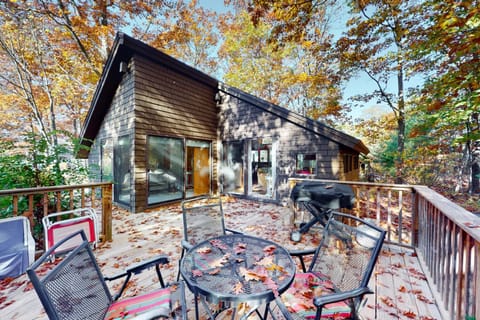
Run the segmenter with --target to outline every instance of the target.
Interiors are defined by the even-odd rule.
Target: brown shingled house
[[[114,202],[134,212],[138,212],[169,202],[211,193],[229,193],[247,197],[280,202],[289,196],[288,177],[304,177],[346,180],[357,180],[359,176],[359,153],[367,154],[369,151],[360,140],[318,122],[229,86],[125,34],[118,34],[95,92],[81,135],[82,143],[91,148],[80,153],[80,157],[87,159],[99,181],[114,181]]]

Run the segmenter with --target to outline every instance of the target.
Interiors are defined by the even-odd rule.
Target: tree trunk
[[[474,142],[473,145],[473,149],[471,155],[471,168],[470,172],[471,174],[470,183],[470,187],[469,189],[470,193],[480,193],[480,147],[479,142]]]
[[[398,135],[397,142],[398,143],[397,148],[396,171],[395,183],[399,184],[403,184],[404,180],[403,174],[404,162],[405,136],[405,112],[404,89],[404,80],[403,69],[404,67],[402,55],[403,55],[403,51],[399,41],[398,47],[399,49],[398,67],[397,80],[398,91],[397,96],[398,97],[397,114]]]

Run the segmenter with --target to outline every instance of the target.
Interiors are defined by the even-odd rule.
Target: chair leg
[[[178,282],[180,278],[180,271],[181,263],[185,253],[185,249],[182,249],[181,256],[179,260],[178,266],[177,279],[176,281]]]

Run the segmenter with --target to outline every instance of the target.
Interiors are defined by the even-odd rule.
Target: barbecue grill
[[[312,215],[312,219],[305,223],[301,223],[299,229],[292,232],[291,237],[292,241],[299,241],[302,234],[307,232],[312,226],[319,222],[324,227],[328,219],[329,213],[333,210],[337,210],[343,208],[352,210],[355,199],[353,189],[348,185],[336,183],[330,183],[311,181],[305,181],[296,184],[292,191],[290,196],[294,206],[294,220],[298,216],[301,211],[307,211]]]

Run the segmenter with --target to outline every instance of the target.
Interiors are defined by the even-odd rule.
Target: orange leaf
[[[412,311],[408,310],[409,311],[404,311],[401,313],[407,317],[407,318],[414,319],[417,317],[416,313]]]
[[[237,282],[234,287],[233,289],[233,293],[236,294],[244,293],[243,292],[243,286],[241,282]]]
[[[216,269],[209,271],[211,272],[207,272],[211,275],[215,275],[219,273],[220,273],[221,270],[218,268],[214,268]]]
[[[197,251],[198,253],[203,254],[207,254],[211,252],[213,250],[209,247],[200,247],[202,248],[198,248]]]

